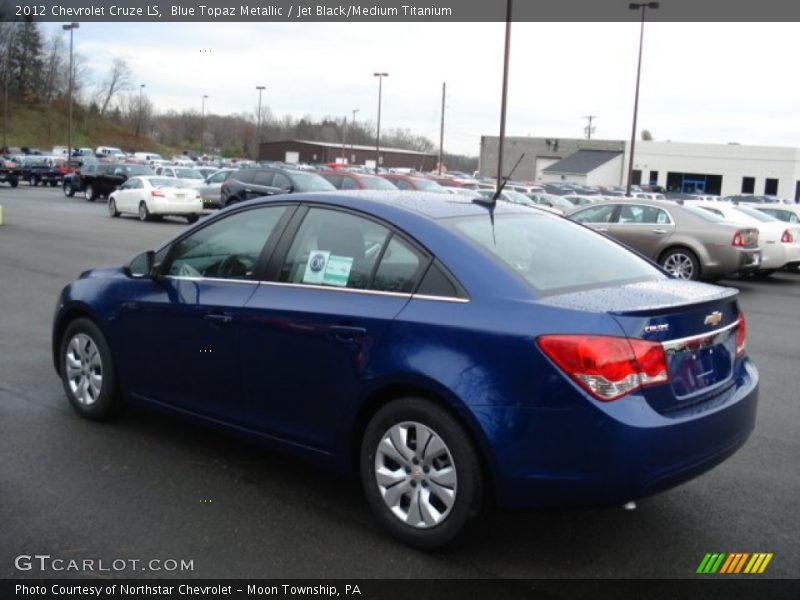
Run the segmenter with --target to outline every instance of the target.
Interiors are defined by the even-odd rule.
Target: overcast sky
[[[202,95],[207,94],[206,113],[225,114],[257,111],[257,85],[266,85],[262,103],[275,115],[351,117],[357,107],[357,120],[375,122],[377,114],[377,70],[390,73],[383,86],[382,128],[408,128],[438,144],[442,82],[447,82],[445,150],[477,156],[481,135],[498,135],[499,125],[504,23],[437,24],[429,23],[84,23],[75,31],[75,50],[86,58],[93,75],[101,77],[115,56],[126,60],[134,72],[135,90],[141,82],[157,110],[200,108]],[[646,23],[638,129],[648,129],[657,140],[787,146],[800,147],[800,83],[795,66],[800,23]],[[639,23],[513,23],[512,34],[507,134],[552,137],[582,137],[587,115],[596,115],[594,138],[623,139],[630,137],[639,32]],[[49,22],[48,29],[61,27]]]

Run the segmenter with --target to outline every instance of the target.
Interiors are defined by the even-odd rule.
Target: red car
[[[396,190],[399,188],[391,182],[378,176],[344,171],[330,171],[320,173],[320,175],[333,185],[338,190],[350,190],[361,189],[384,190]]]

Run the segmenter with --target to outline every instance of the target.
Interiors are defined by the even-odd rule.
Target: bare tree
[[[45,103],[49,103],[54,98],[64,92],[69,74],[69,68],[65,68],[64,53],[64,43],[63,32],[60,30],[54,30],[47,44],[41,83],[42,88],[40,96]]]
[[[132,72],[130,68],[123,59],[115,58],[112,63],[111,69],[106,77],[102,82],[99,90],[98,96],[103,99],[100,108],[100,114],[104,116],[111,102],[115,95],[122,91],[125,91],[131,88]]]

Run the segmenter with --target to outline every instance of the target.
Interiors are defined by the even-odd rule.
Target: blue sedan
[[[100,421],[116,414],[125,401],[144,404],[240,434],[345,473],[358,473],[376,519],[395,537],[419,548],[447,543],[490,502],[505,508],[620,504],[673,487],[713,467],[739,449],[754,428],[759,374],[746,353],[746,326],[733,289],[673,279],[651,262],[581,225],[535,208],[500,202],[493,211],[475,200],[434,194],[363,191],[279,196],[242,203],[201,221],[161,247],[135,257],[127,266],[89,270],[63,289],[58,301],[53,330],[53,359],[70,403],[84,417]]]

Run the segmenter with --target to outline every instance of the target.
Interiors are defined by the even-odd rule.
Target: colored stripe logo
[[[759,574],[764,573],[774,553],[707,553],[696,570],[697,574],[738,574],[742,573],[747,574]]]

